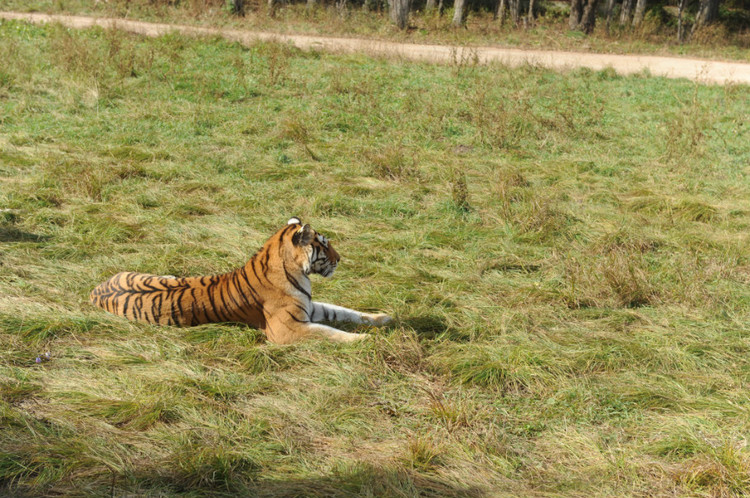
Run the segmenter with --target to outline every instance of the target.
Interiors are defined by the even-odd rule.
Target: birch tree
[[[596,18],[596,11],[598,0],[571,0],[571,11],[569,19],[569,28],[572,30],[581,30],[588,34],[590,34],[594,30]]]
[[[531,27],[532,26],[533,26],[535,20],[534,15],[534,8],[535,0],[529,0],[529,3],[527,17],[527,26]]]
[[[520,0],[509,0],[510,14],[513,24],[517,26],[519,24],[520,16]]]
[[[389,0],[389,14],[392,21],[401,29],[405,29],[408,25],[408,20],[411,1],[409,0]]]
[[[497,9],[495,13],[495,19],[499,19],[501,25],[504,24],[505,17],[505,13],[507,6],[507,1],[505,0],[499,0],[498,2]]]
[[[466,0],[455,0],[454,7],[454,14],[452,24],[455,27],[459,27],[463,25],[465,17],[465,10]]]
[[[614,10],[615,0],[607,0],[606,9],[606,28],[608,34],[609,32],[611,23],[612,15]]]
[[[581,22],[581,29],[587,34],[591,34],[594,30],[596,18],[596,12],[598,0],[587,0],[585,4]]]
[[[570,30],[576,30],[579,28],[581,21],[583,5],[583,0],[571,0],[570,12],[569,21],[569,26]]]
[[[692,29],[692,33],[704,26],[709,24],[718,18],[719,10],[719,0],[700,0],[699,10],[696,15],[695,22]]]
[[[644,18],[647,0],[637,0],[633,20],[633,26],[636,27],[640,26]]]
[[[623,0],[621,9],[620,18],[620,25],[625,25],[629,24],[631,15],[632,5],[632,0]]]

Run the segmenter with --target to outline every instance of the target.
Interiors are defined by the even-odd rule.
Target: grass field
[[[750,493],[750,395],[750,143],[748,87],[710,87],[649,77],[620,78],[609,71],[559,74],[536,68],[476,67],[469,61],[433,66],[303,52],[271,43],[245,48],[222,41],[171,36],[148,40],[103,30],[79,32],[8,22],[0,24],[0,321],[0,495],[79,495],[442,496],[734,496]],[[267,344],[259,332],[236,324],[180,329],[133,324],[88,305],[93,286],[122,269],[183,276],[218,273],[238,267],[293,214],[330,237],[344,259],[334,279],[312,281],[315,298],[353,308],[391,312],[397,322],[361,344],[342,345],[312,340],[284,347]]]
[[[502,26],[489,11],[470,12],[463,28],[452,27],[452,10],[448,8],[442,17],[436,13],[412,12],[408,30],[399,30],[388,18],[387,9],[367,11],[350,3],[345,10],[336,9],[332,2],[309,9],[304,2],[278,2],[283,5],[271,17],[265,1],[246,1],[247,13],[243,18],[230,15],[226,0],[107,0],[103,1],[77,0],[4,0],[1,10],[118,17],[156,22],[216,26],[284,33],[349,36],[417,43],[436,43],[462,46],[469,45],[494,45],[524,48],[624,54],[636,53],[687,56],[724,60],[750,61],[750,32],[746,16],[740,8],[722,9],[722,21],[696,33],[683,43],[678,43],[675,7],[665,9],[663,4],[651,6],[641,27],[620,26],[615,20],[608,31],[604,19],[600,19],[592,36],[568,29],[568,16],[564,2],[537,2],[538,17],[532,27],[515,27],[508,21]],[[687,23],[692,23],[693,14],[686,14]]]

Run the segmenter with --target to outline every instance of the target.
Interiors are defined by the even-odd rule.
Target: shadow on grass
[[[412,329],[420,336],[432,338],[442,333],[446,332],[449,327],[448,323],[444,318],[433,315],[428,315],[424,316],[412,317],[401,320],[401,324]]]
[[[445,317],[434,315],[426,315],[407,318],[400,321],[400,325],[413,329],[420,338],[433,339],[439,336],[450,337],[451,340],[460,341],[466,340],[468,337],[465,333],[457,329],[448,322]]]
[[[49,236],[35,234],[27,232],[11,227],[0,226],[0,242],[42,242],[48,240]]]
[[[173,475],[169,476],[160,476],[155,479],[134,480],[135,489],[124,490],[115,485],[114,492],[165,492],[169,493],[198,492],[200,496],[246,496],[271,498],[284,497],[314,497],[339,498],[365,496],[400,496],[477,498],[486,496],[486,490],[475,487],[462,486],[432,477],[426,477],[405,469],[385,469],[361,465],[352,469],[326,477],[316,477],[297,479],[274,479],[245,482],[245,476],[234,474],[230,480],[221,482],[221,486],[206,486],[204,482],[197,485],[191,478],[196,476]],[[148,482],[151,486],[142,486]]]
[[[401,496],[479,498],[487,495],[487,491],[476,487],[459,486],[436,478],[420,476],[409,472],[395,470],[369,469],[349,474],[329,477],[283,480],[268,480],[247,484],[241,481],[225,483],[221,486],[211,486],[204,483],[187,485],[177,476],[172,479],[162,476],[151,478],[142,476],[125,479],[121,476],[114,480],[108,477],[92,482],[61,482],[43,489],[28,488],[0,483],[0,494],[19,498],[74,494],[83,490],[102,496],[122,496],[134,493],[138,496],[168,496],[173,495],[190,496],[279,498],[283,497],[342,498],[365,496]]]
[[[360,497],[400,496],[480,498],[488,494],[486,489],[457,483],[432,475],[425,475],[412,467],[396,461],[380,466],[366,462],[348,461],[336,465],[330,475],[297,477],[271,477],[279,456],[278,447],[265,445],[259,428],[256,447],[238,448],[231,444],[205,445],[202,438],[185,433],[185,439],[168,455],[126,465],[119,471],[100,457],[103,447],[93,446],[71,429],[55,422],[31,419],[22,412],[10,409],[10,421],[6,431],[0,433],[0,492],[0,496],[144,496],[287,497]],[[104,458],[122,462],[116,454],[107,454]],[[280,471],[295,472],[286,464]]]
[[[285,496],[326,497],[384,496],[463,497],[469,498],[486,496],[486,491],[478,488],[460,486],[431,477],[426,477],[404,471],[394,470],[369,469],[357,473],[327,478],[278,481],[268,480],[247,489],[254,496],[272,498]]]

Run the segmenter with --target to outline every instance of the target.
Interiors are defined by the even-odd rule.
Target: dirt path
[[[648,70],[652,75],[673,78],[685,78],[703,83],[727,84],[732,83],[750,84],[750,64],[674,57],[580,53],[556,51],[527,50],[491,47],[455,47],[440,45],[411,44],[362,39],[303,35],[289,35],[230,29],[199,27],[153,23],[121,19],[6,12],[0,12],[0,19],[26,20],[35,23],[57,22],[69,27],[84,28],[95,26],[112,27],[148,36],[157,36],[174,31],[195,36],[219,36],[248,45],[259,40],[270,40],[288,42],[300,48],[339,53],[362,53],[375,56],[395,57],[409,60],[448,63],[458,60],[477,60],[481,63],[498,62],[511,66],[530,64],[561,70],[582,67],[598,70],[610,67],[620,74],[630,74]]]

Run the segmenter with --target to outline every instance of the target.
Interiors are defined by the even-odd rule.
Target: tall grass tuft
[[[467,212],[471,210],[471,207],[469,201],[469,191],[465,173],[454,169],[450,182],[451,195],[453,204],[454,207],[463,212]]]

